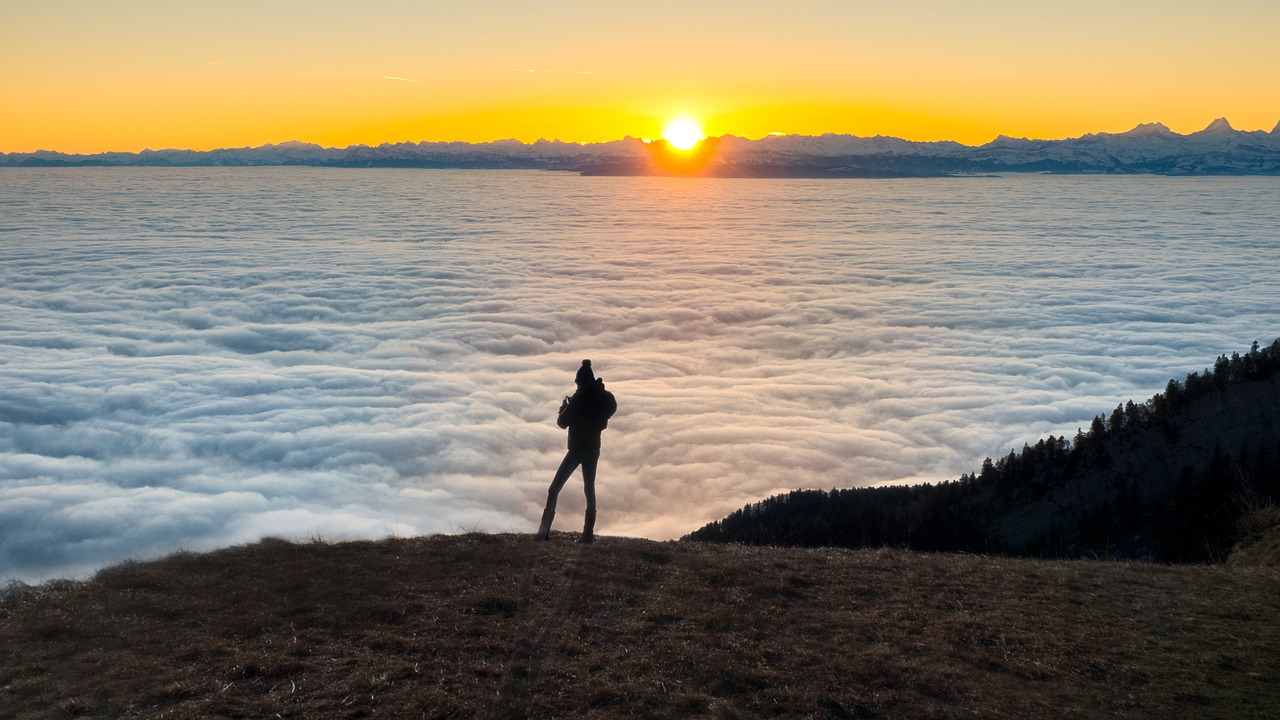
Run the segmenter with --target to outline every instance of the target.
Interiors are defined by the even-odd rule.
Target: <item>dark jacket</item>
[[[557,421],[559,427],[568,429],[568,449],[572,451],[599,453],[601,432],[606,428],[609,419],[616,411],[617,407],[615,397],[605,389],[603,381],[598,379],[583,386],[562,405]]]

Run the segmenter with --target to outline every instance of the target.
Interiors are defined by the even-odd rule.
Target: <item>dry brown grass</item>
[[[1280,506],[1269,503],[1257,505],[1243,515],[1240,522],[1239,532],[1240,538],[1227,560],[1229,564],[1241,566],[1267,566],[1280,569]]]
[[[544,545],[516,535],[470,535],[337,544],[277,542],[108,569],[88,583],[24,594],[0,602],[0,717],[491,718],[738,717],[911,718],[1280,717],[1279,573],[1273,568],[1177,567],[1095,562],[1057,562],[887,551],[772,549],[604,538],[593,547],[574,546],[564,534]]]

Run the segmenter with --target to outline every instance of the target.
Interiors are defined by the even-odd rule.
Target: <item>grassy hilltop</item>
[[[584,549],[558,533],[548,545],[517,535],[468,535],[335,544],[270,541],[203,555],[186,554],[103,570],[90,582],[48,587],[0,602],[0,718],[106,717],[399,718],[755,717],[906,718],[1280,717],[1279,571],[1274,568],[1015,559],[884,550],[768,548],[607,538]]]

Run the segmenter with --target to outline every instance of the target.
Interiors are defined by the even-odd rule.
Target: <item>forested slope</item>
[[[1169,383],[1165,391],[1140,404],[1128,402],[1099,417],[1073,438],[1049,437],[994,460],[988,458],[978,471],[938,484],[831,490],[799,490],[752,504],[689,535],[687,539],[774,545],[897,546],[923,550],[990,552],[1051,557],[1114,556],[1176,562],[1224,560],[1236,539],[1241,518],[1280,497],[1280,342],[1265,347],[1255,344],[1247,353],[1219,357],[1212,368]]]

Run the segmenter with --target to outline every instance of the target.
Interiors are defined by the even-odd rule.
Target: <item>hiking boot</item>
[[[540,541],[549,541],[549,536],[552,523],[555,513],[554,509],[550,508],[545,508],[542,516],[539,528],[535,536],[535,540]]]
[[[593,510],[588,510],[585,516],[583,533],[577,541],[580,544],[592,544],[594,540],[593,530],[597,513]]]

